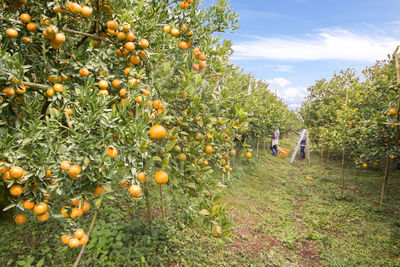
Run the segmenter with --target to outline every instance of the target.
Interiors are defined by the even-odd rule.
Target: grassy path
[[[224,262],[260,266],[400,266],[400,209],[400,188],[390,183],[386,203],[383,207],[378,206],[379,192],[382,175],[380,171],[354,169],[353,165],[346,168],[346,194],[341,198],[340,189],[340,166],[334,161],[323,168],[315,157],[310,168],[305,161],[298,161],[291,165],[288,158],[282,159],[263,153],[250,165],[241,170],[240,177],[230,188],[226,194],[227,200],[233,205],[232,214],[235,224],[233,241],[225,247]],[[399,172],[392,174],[391,182],[398,184]]]

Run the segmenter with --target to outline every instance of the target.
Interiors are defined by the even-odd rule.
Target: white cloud
[[[282,88],[288,86],[291,82],[285,79],[286,78],[279,77],[281,78],[274,78],[270,80],[267,80],[267,82],[270,86],[271,87],[278,87]]]
[[[372,33],[366,34],[354,33],[344,29],[335,28],[333,29],[321,29],[314,34],[308,35],[302,38],[280,37],[272,37],[268,38],[259,36],[252,40],[237,44],[233,46],[234,52],[232,59],[237,60],[256,60],[260,59],[281,60],[300,60],[304,61],[317,60],[344,60],[364,62],[375,62],[376,59],[382,59],[386,58],[387,54],[392,52],[400,42],[400,39],[384,35],[381,33]]]
[[[290,104],[297,104],[302,102],[304,98],[307,94],[306,88],[302,87],[289,87],[287,88],[278,89],[277,91],[278,95],[283,99],[285,103]]]

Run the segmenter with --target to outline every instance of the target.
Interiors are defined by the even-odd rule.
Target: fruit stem
[[[97,204],[95,213],[93,217],[87,234],[88,238],[89,238],[93,228],[99,212],[100,208],[102,204],[103,199],[103,195],[102,195],[99,200],[98,204]],[[73,266],[76,267],[77,267],[81,259],[84,252],[85,246],[86,248],[87,243],[83,245],[79,254]]]

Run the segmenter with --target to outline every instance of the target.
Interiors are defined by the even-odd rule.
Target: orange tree
[[[62,241],[72,247],[86,244],[87,236],[79,228],[79,218],[95,204],[100,207],[104,192],[109,199],[119,192],[120,184],[125,188],[124,193],[135,200],[146,199],[147,218],[151,224],[152,212],[151,195],[160,194],[159,210],[165,215],[163,191],[166,185],[172,189],[205,199],[198,206],[205,223],[213,226],[214,235],[219,236],[229,233],[230,222],[224,217],[224,205],[216,190],[218,183],[210,175],[216,167],[223,171],[232,171],[229,157],[235,156],[234,140],[246,132],[251,119],[244,110],[259,103],[253,98],[243,99],[243,85],[231,82],[244,76],[229,63],[230,41],[221,42],[212,33],[236,29],[237,15],[231,11],[227,2],[222,0],[208,8],[200,8],[198,1],[88,1],[84,2],[60,1],[37,1],[5,1],[1,13],[0,85],[2,90],[0,101],[1,161],[0,172],[11,203],[5,209],[15,208],[21,212],[15,218],[16,223],[24,223],[32,210],[38,221],[45,221],[52,217],[65,219]],[[276,97],[270,97],[268,101],[280,103]],[[283,103],[275,107],[285,110]]]
[[[364,71],[365,81],[359,83],[359,78],[351,71],[342,72],[334,77],[328,82],[321,80],[314,86],[309,88],[310,94],[307,100],[302,106],[301,114],[308,126],[313,127],[315,136],[322,148],[329,149],[333,151],[347,150],[357,166],[366,168],[370,166],[378,169],[380,165],[385,167],[385,175],[381,197],[382,203],[384,188],[386,186],[390,163],[397,160],[399,155],[398,116],[399,95],[398,90],[398,81],[396,75],[395,59],[391,58],[388,60],[380,62]]]

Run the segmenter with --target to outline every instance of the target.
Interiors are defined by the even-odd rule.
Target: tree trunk
[[[345,185],[344,182],[345,184],[344,177],[344,163],[345,155],[345,151],[343,148],[342,157],[342,175],[341,179],[342,183],[341,194],[343,198],[344,193],[344,189]]]
[[[384,178],[383,180],[381,193],[380,200],[380,204],[382,207],[384,196],[384,195],[388,180],[389,176],[390,161],[390,157],[388,156],[386,157],[385,166]]]
[[[162,185],[160,183],[159,187],[160,185],[160,190],[161,206],[162,217],[164,220],[165,216],[164,205],[164,201],[162,189]]]

